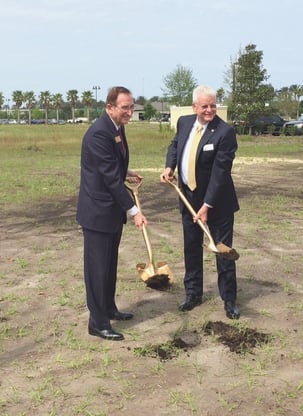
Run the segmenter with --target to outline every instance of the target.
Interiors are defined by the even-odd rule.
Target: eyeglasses
[[[216,104],[205,105],[201,105],[195,104],[196,106],[203,110],[205,110],[209,108],[212,109],[216,109],[217,105],[216,107]]]
[[[134,111],[134,107],[135,107],[134,105],[128,106],[117,106],[115,105],[113,106],[120,110],[124,112]]]

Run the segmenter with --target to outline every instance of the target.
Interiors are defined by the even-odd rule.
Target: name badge
[[[210,151],[214,150],[214,145],[215,144],[212,143],[204,145],[203,150],[204,151]]]
[[[121,137],[120,136],[116,136],[115,139],[116,144],[117,143],[121,142]]]

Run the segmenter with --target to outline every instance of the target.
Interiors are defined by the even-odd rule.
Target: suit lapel
[[[217,120],[215,116],[214,120],[209,123],[207,127],[205,132],[203,134],[202,139],[199,144],[197,154],[199,153],[204,146],[206,144],[210,142],[216,130],[217,124]]]
[[[193,117],[187,119],[187,123],[185,127],[184,125],[184,133],[182,133],[181,140],[181,153],[179,154],[183,154],[184,148],[186,143],[188,139],[194,123],[196,119],[196,115],[191,116]]]

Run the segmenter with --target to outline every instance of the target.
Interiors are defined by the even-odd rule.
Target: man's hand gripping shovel
[[[209,241],[207,245],[205,242],[203,245],[208,251],[215,253],[214,254],[222,256],[229,260],[237,261],[240,256],[234,248],[231,248],[221,242],[215,244],[210,232],[209,228],[207,224],[198,219],[197,223],[201,228],[203,230]],[[174,188],[177,192],[180,198],[183,202],[193,217],[197,214],[186,198],[179,187],[175,184],[175,178],[170,179],[165,181]]]

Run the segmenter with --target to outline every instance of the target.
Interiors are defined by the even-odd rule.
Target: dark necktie
[[[125,154],[126,152],[126,147],[125,142],[121,129],[121,128],[120,126],[118,130],[122,145],[122,147]]]

